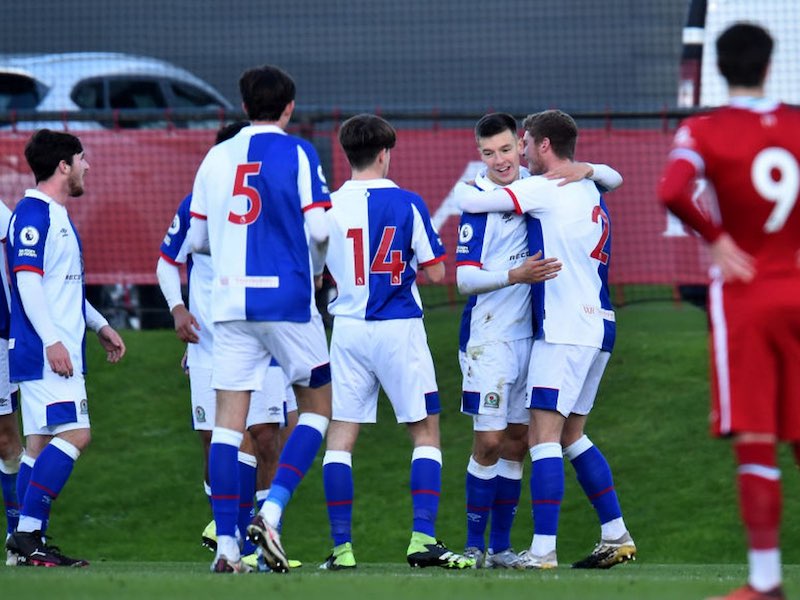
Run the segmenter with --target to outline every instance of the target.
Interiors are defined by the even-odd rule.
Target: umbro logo
[[[68,237],[69,234],[67,228],[61,228],[59,232],[60,236],[63,237]]]

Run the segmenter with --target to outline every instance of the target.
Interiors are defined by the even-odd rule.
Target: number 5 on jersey
[[[261,212],[262,206],[262,200],[259,190],[255,187],[250,185],[248,178],[251,175],[256,175],[260,172],[261,166],[261,162],[239,164],[236,171],[232,195],[235,196],[244,195],[248,200],[248,210],[243,214],[239,214],[233,211],[229,211],[228,218],[229,222],[240,225],[248,225],[252,223],[257,219]]]
[[[370,274],[386,273],[390,275],[390,285],[395,286],[402,284],[402,274],[405,270],[407,264],[402,258],[402,252],[398,250],[390,250],[396,233],[396,227],[388,226],[383,229],[378,249],[370,266]],[[355,285],[360,286],[366,285],[365,268],[365,256],[364,233],[362,228],[352,228],[347,231],[346,238],[353,240],[354,273]]]

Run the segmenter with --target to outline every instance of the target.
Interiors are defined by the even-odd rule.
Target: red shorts
[[[746,432],[772,434],[785,441],[800,441],[800,276],[759,280],[749,284],[724,284],[712,282],[709,292],[709,312],[711,320],[711,380],[712,398],[711,427],[713,435],[722,436]]]

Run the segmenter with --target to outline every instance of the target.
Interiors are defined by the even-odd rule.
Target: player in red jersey
[[[713,262],[709,299],[712,363],[712,431],[717,436],[732,436],[736,455],[740,510],[748,538],[749,583],[724,598],[731,600],[783,598],[779,544],[781,503],[780,474],[776,460],[777,441],[789,441],[800,464],[800,294],[800,110],[765,98],[763,93],[773,42],[768,32],[757,26],[743,23],[731,26],[717,39],[718,67],[729,85],[730,104],[709,113],[688,118],[677,131],[669,161],[657,191],[666,206],[708,242]],[[708,179],[717,199],[707,211],[695,204],[694,185],[699,178]]]

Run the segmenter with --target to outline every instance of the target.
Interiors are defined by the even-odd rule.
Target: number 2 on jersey
[[[232,196],[243,195],[248,199],[249,208],[244,214],[240,214],[230,211],[228,215],[228,221],[235,224],[244,225],[248,225],[254,222],[260,214],[262,206],[262,200],[259,190],[248,183],[248,176],[258,174],[261,167],[261,162],[239,164],[236,171]]]
[[[406,266],[406,262],[402,260],[402,251],[390,249],[396,233],[396,227],[386,226],[383,230],[377,252],[370,266],[370,273],[390,273],[390,283],[394,286],[400,285],[402,281],[401,276]],[[353,240],[353,250],[355,285],[360,286],[366,285],[366,279],[364,269],[364,233],[362,228],[352,228],[347,231],[346,237]]]
[[[610,233],[609,228],[609,219],[607,214],[599,204],[593,208],[592,215],[593,222],[600,223],[602,227],[600,239],[595,247],[590,254],[591,257],[599,261],[603,264],[607,264],[609,260],[609,255],[603,249],[608,239]]]
[[[789,216],[797,200],[798,193],[800,189],[800,169],[794,156],[785,149],[777,147],[770,147],[763,150],[756,155],[751,167],[751,177],[753,185],[758,194],[768,201],[774,202],[775,206],[766,221],[763,228],[765,232],[770,233],[780,230]]]

